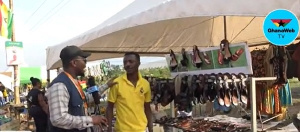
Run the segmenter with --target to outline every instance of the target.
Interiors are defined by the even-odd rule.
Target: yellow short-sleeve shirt
[[[113,103],[115,104],[116,112],[116,119],[115,130],[118,132],[143,132],[146,130],[147,124],[147,119],[144,110],[144,103],[147,102],[151,102],[151,91],[149,82],[143,78],[142,77],[140,73],[139,74],[139,79],[135,88],[132,83],[127,79],[127,75],[125,74],[119,77],[114,80],[114,81],[119,83],[118,84],[109,89],[108,101]]]

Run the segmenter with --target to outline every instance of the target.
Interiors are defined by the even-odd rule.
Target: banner
[[[6,57],[7,65],[10,66],[14,65],[18,65],[22,63],[23,63],[23,43],[21,42],[16,42],[6,41],[5,43],[6,53]]]
[[[173,77],[179,74],[185,74],[183,73],[190,74],[194,74],[196,75],[201,74],[222,73],[233,73],[237,74],[240,73],[249,74],[253,74],[252,67],[251,56],[250,51],[246,43],[242,43],[238,44],[230,44],[229,48],[231,52],[232,55],[236,55],[234,60],[235,61],[231,60],[226,63],[219,62],[220,58],[219,59],[220,55],[219,53],[220,47],[212,47],[203,49],[199,49],[200,53],[200,57],[202,62],[199,66],[193,60],[193,52],[191,51],[186,51],[187,62],[187,66],[183,66],[182,63],[184,63],[182,53],[175,53],[176,61],[177,61],[177,65],[172,64],[172,69],[171,66],[171,58],[170,54],[166,55],[166,60],[171,72],[171,74]],[[173,57],[172,61],[175,62]]]

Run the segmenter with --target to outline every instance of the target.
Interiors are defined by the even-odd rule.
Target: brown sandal
[[[193,47],[193,63],[195,67],[200,68],[202,64],[202,61],[200,56],[200,52],[197,46],[195,44]]]
[[[244,49],[242,48],[241,48],[235,52],[236,53],[232,55],[231,60],[234,61],[238,60],[241,54],[242,55],[244,53]]]
[[[229,48],[229,44],[228,40],[224,39],[223,41],[222,39],[220,46],[220,50],[223,52],[225,52],[223,56],[223,60],[225,64],[228,64],[230,61],[232,56],[231,52]]]

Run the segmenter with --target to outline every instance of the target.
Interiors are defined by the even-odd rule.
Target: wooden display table
[[[14,113],[15,119],[18,119],[20,122],[20,110],[25,109],[25,105],[23,104],[10,104],[11,107]]]

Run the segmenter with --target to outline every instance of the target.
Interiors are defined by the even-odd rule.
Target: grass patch
[[[299,82],[298,78],[292,78],[294,79],[289,79],[290,87],[293,88],[300,87],[300,80]]]

